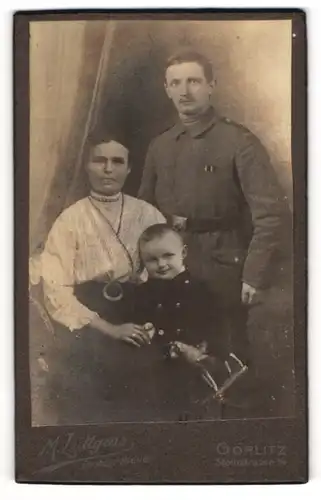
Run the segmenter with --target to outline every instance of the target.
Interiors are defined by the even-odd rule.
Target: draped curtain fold
[[[79,193],[78,182],[87,134],[95,125],[102,92],[108,73],[109,54],[115,27],[115,21],[57,21],[55,22],[35,22],[30,25],[30,200],[30,255],[38,251],[41,247],[54,220],[64,207],[73,202]]]

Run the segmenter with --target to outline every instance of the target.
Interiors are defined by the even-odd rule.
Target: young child
[[[153,369],[148,373],[149,381],[153,386],[154,404],[158,405],[160,413],[179,420],[184,412],[192,415],[195,401],[210,393],[203,378],[205,368],[209,376],[207,383],[216,389],[235,372],[239,372],[244,366],[241,360],[228,350],[220,316],[220,312],[213,295],[204,284],[190,275],[184,264],[187,250],[180,234],[166,224],[156,224],[145,230],[139,240],[139,248],[141,259],[148,273],[148,281],[136,288],[135,293],[131,298],[130,320],[138,324],[145,325],[150,334],[151,344],[146,350],[146,355],[152,359]]]

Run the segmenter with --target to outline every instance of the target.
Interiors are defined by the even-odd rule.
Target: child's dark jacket
[[[184,271],[171,280],[161,280],[151,279],[138,287],[133,295],[128,320],[138,324],[152,323],[156,329],[156,333],[153,339],[153,343],[165,348],[168,343],[176,340],[195,346],[206,340],[208,351],[214,355],[221,357],[226,355],[224,347],[224,334],[220,317],[220,310],[216,303],[215,296],[209,291],[204,283],[190,276],[189,271]]]

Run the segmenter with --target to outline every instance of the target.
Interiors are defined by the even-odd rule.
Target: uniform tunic
[[[244,321],[245,313],[240,305],[241,283],[243,281],[256,288],[263,287],[272,255],[278,244],[281,212],[281,195],[274,172],[265,149],[254,135],[244,127],[218,116],[211,107],[200,121],[188,127],[178,123],[152,141],[148,151],[139,193],[139,197],[155,205],[167,216],[179,215],[195,221],[217,221],[217,228],[200,232],[187,227],[186,238],[188,246],[187,264],[191,273],[206,281],[219,296],[223,307],[233,307],[233,313],[226,313],[236,318],[232,334]],[[249,233],[249,225],[243,222],[249,220],[251,225]]]
[[[280,225],[280,210],[281,194],[271,165],[267,153],[257,138],[247,129],[224,118],[218,117],[211,108],[202,121],[188,128],[179,123],[159,136],[152,142],[148,151],[139,196],[149,202],[157,205],[163,213],[197,219],[219,219],[226,223],[226,229],[203,234],[193,234],[192,240],[200,251],[205,250],[204,256],[208,265],[212,260],[223,265],[235,265],[243,267],[242,280],[259,289],[264,283],[264,276],[273,251],[277,245]],[[253,236],[247,249],[242,226],[242,217],[249,207],[253,225]],[[205,266],[210,272],[213,266]],[[197,255],[191,255],[192,262]]]

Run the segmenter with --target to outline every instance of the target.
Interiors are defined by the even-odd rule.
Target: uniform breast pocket
[[[222,189],[228,182],[230,178],[230,172],[229,165],[222,160],[218,159],[211,159],[205,157],[204,161],[203,161],[198,170],[198,185],[203,187],[205,189],[212,188]]]
[[[175,201],[175,181],[174,177],[175,167],[173,164],[167,164],[159,168],[157,172],[156,197],[157,201],[159,204],[160,208],[162,208],[166,211],[170,211]]]
[[[157,179],[158,185],[163,186],[169,185],[173,183],[174,175],[175,171],[175,167],[174,163],[172,163],[168,162],[157,169]]]
[[[204,182],[209,184],[213,183],[216,185],[223,186],[227,182],[231,181],[231,173],[230,162],[217,158],[213,159],[205,157],[203,164],[200,169],[199,174],[199,178]]]
[[[204,162],[204,164],[200,166],[193,189],[197,207],[198,217],[203,218],[208,218],[222,216],[226,209],[226,205],[228,202],[228,183],[226,179],[226,174],[224,170],[224,166],[213,162]]]

